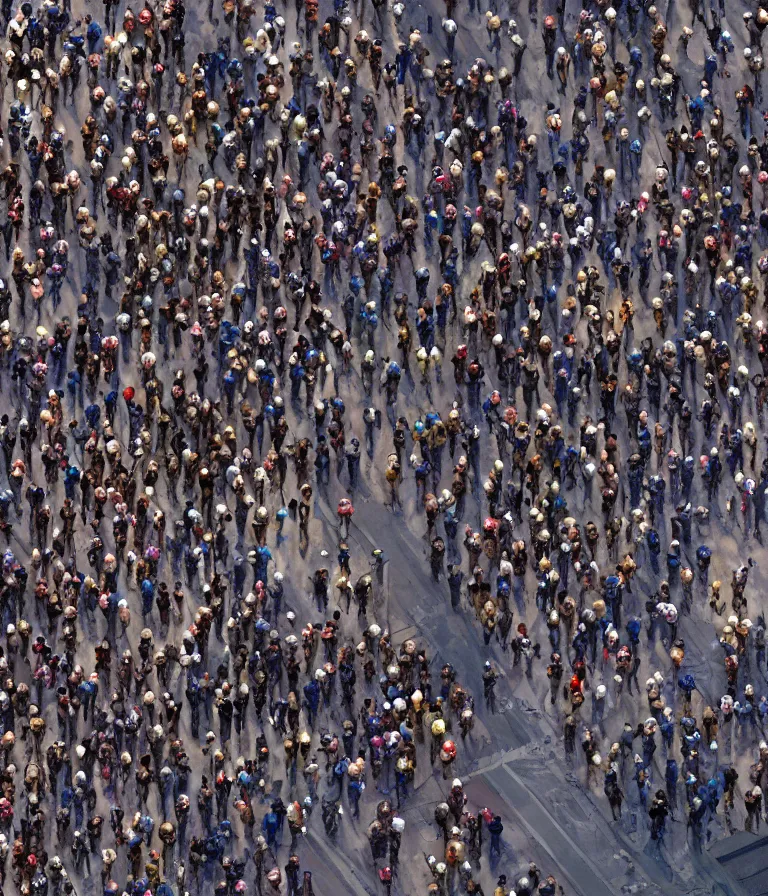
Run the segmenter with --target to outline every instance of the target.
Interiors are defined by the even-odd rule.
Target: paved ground
[[[414,634],[427,643],[435,667],[448,660],[458,668],[462,682],[480,695],[482,662],[490,655],[504,671],[494,715],[478,704],[477,724],[466,746],[462,745],[456,771],[466,781],[473,806],[492,805],[505,819],[505,849],[501,861],[490,867],[484,857],[480,880],[490,894],[497,872],[504,870],[511,879],[531,861],[556,875],[567,893],[594,896],[623,892],[699,894],[731,892],[718,866],[690,842],[682,813],[677,814],[662,849],[648,840],[647,824],[629,781],[623,821],[613,824],[601,785],[587,788],[583,762],[573,769],[565,764],[561,742],[562,714],[548,707],[543,662],[537,662],[530,682],[495,645],[487,651],[469,607],[453,615],[444,584],[434,584],[429,574],[424,519],[410,480],[403,489],[404,511],[394,517],[384,506],[383,461],[391,447],[386,423],[371,463],[365,457],[351,538],[355,574],[363,570],[373,546],[386,551],[385,581],[369,619],[389,628],[396,642]],[[373,816],[375,800],[367,797],[361,822],[345,819],[337,845],[326,842],[319,819],[314,818],[301,853],[304,866],[313,871],[316,895],[380,893],[381,889],[371,872],[364,830]],[[276,553],[278,567],[287,573],[287,609],[295,609],[300,624],[312,616],[306,576],[321,563],[321,549],[336,555],[335,504],[348,488],[343,475],[318,502],[305,557],[298,552],[295,527],[286,524],[286,540]],[[412,796],[402,811],[409,827],[396,891],[415,896],[424,892],[427,873],[421,855],[441,846],[434,839],[433,808],[446,792],[444,782],[421,762]],[[716,705],[725,685],[715,622],[700,592],[695,609],[681,626],[686,642],[686,668],[695,674],[700,690],[694,702],[698,713],[706,702]],[[755,615],[766,608],[768,553],[732,519],[716,519],[708,537],[718,545],[710,577],[730,581],[730,571],[749,553],[758,561],[751,578]],[[543,76],[540,29],[531,21],[526,5],[502,1],[502,11],[515,17],[529,46],[523,77],[512,86],[514,98],[539,134],[551,86]],[[384,40],[390,59],[397,39],[418,25],[436,61],[446,52],[439,24],[442,9],[435,3],[408,3],[398,32],[389,14],[385,26],[355,20],[350,35],[363,23]],[[455,56],[461,67],[487,52],[483,13],[462,15]],[[613,698],[602,727],[608,745],[626,720],[634,724],[646,715],[643,703],[625,694],[616,705]],[[212,44],[213,29],[205,20],[204,3],[188,3],[188,60]],[[83,167],[77,134],[89,104],[84,90],[75,108],[63,108],[58,117],[67,134],[73,166]],[[675,49],[686,89],[693,90],[702,68],[705,46],[699,32],[689,46],[689,62]],[[362,438],[360,380],[355,373],[341,382],[340,394],[348,405],[352,431]],[[725,736],[718,757],[704,756],[707,768],[734,759],[744,773],[751,746]],[[669,694],[673,677],[666,652],[659,644],[643,656],[642,678],[659,669],[666,675]],[[418,386],[404,383],[398,410],[412,420],[427,409]],[[61,310],[73,315],[85,270],[74,260]],[[529,622],[536,637],[546,646],[546,631],[533,605],[530,576],[528,601],[515,617]],[[643,171],[647,177],[661,156],[660,129],[656,123],[646,142]],[[191,357],[171,349],[160,374],[169,388],[175,368],[186,367],[191,381]],[[639,611],[653,584],[647,570],[642,570],[626,612]],[[726,15],[739,55],[744,45],[740,3],[731,4]],[[737,130],[737,114],[730,98],[735,79],[718,84],[729,129]],[[570,498],[585,518],[600,513],[597,492]],[[426,167],[408,159],[414,195],[423,194],[428,174]],[[673,35],[688,16],[683,4],[671,2],[665,14]],[[189,198],[194,194],[202,152],[195,152],[183,180]],[[434,392],[434,404],[446,412],[454,396],[450,376]],[[290,410],[291,437],[298,438],[311,432],[306,415]],[[100,621],[78,650],[90,669]],[[24,526],[18,526],[12,546],[23,557],[31,550]],[[172,517],[178,508],[161,482],[156,501]],[[99,892],[97,873],[77,883],[80,896]],[[235,754],[247,755],[254,745],[255,731],[249,729],[239,741]],[[136,358],[119,372],[123,384],[137,381]],[[139,612],[121,646],[135,645],[141,622]],[[474,525],[482,518],[483,508],[470,500],[466,517]],[[286,46],[296,39],[293,11],[287,10]],[[358,636],[357,620],[344,620],[344,635],[352,641]],[[184,626],[189,623],[200,596],[190,592]],[[494,456],[490,443],[483,448],[481,470],[487,470]],[[381,354],[394,349],[394,333],[384,331]],[[567,3],[567,29],[578,16],[578,4]],[[342,719],[331,713],[319,722],[336,730]],[[161,638],[180,639],[183,626],[174,624]],[[481,263],[479,257],[463,276],[472,284]],[[651,54],[645,33],[635,35],[647,60]],[[117,307],[104,303],[102,316],[110,321]],[[267,729],[274,756],[279,754],[279,740]],[[91,7],[74,0],[72,9],[78,16]],[[242,262],[228,273],[232,281],[243,275]],[[56,726],[54,706],[46,710],[52,731]],[[203,764],[197,765],[191,792],[195,793]],[[656,762],[656,778],[663,780],[662,756]],[[235,824],[239,845],[246,845],[244,832]],[[176,679],[171,691],[183,693],[183,681]],[[394,115],[381,100],[381,118]],[[276,757],[272,776],[280,778],[280,760]],[[570,120],[569,100],[563,106],[563,120]],[[51,328],[54,319],[45,311],[42,322]],[[212,664],[225,647],[215,643]],[[280,505],[279,496],[271,495],[270,510]],[[48,499],[56,506],[62,495],[55,491]],[[323,0],[321,21],[332,6]],[[100,799],[100,811],[108,811],[108,800]],[[128,422],[121,407],[118,426]],[[285,785],[282,798],[295,795]],[[712,836],[724,833],[715,822]],[[431,15],[435,33],[427,34]],[[507,63],[505,47],[498,62]],[[290,476],[290,494],[297,484]],[[67,843],[54,847],[66,853]]]

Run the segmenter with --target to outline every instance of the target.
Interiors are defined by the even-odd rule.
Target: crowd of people
[[[766,8],[672,4],[498,0],[418,6],[397,0],[210,1],[83,4],[2,0],[2,234],[6,260],[0,283],[0,529],[5,540],[0,589],[0,884],[32,896],[183,896],[197,893],[319,896],[317,861],[347,882],[364,873],[368,892],[549,896],[572,891],[572,881],[511,856],[504,843],[516,808],[475,805],[464,788],[480,756],[505,747],[480,736],[500,713],[534,701],[576,777],[568,784],[621,824],[626,800],[661,856],[675,833],[689,851],[739,827],[758,832],[768,806],[768,711],[762,527],[768,514],[765,408],[768,386],[768,141],[761,83]],[[415,791],[434,778],[440,790],[429,853],[421,851],[405,817]],[[464,653],[438,641],[422,611],[428,595],[438,595],[441,618],[470,621]],[[427,575],[407,570],[406,542]],[[481,654],[481,675],[466,657]]]

